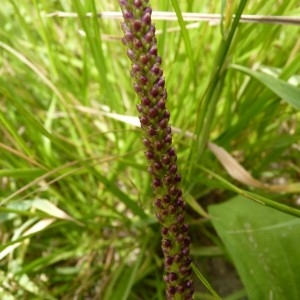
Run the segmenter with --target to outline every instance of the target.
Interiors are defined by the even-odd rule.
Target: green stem
[[[221,94],[227,71],[227,58],[230,47],[241,16],[248,0],[243,0],[238,7],[232,26],[227,37],[223,37],[216,56],[214,70],[210,80],[210,82],[206,92],[200,104],[198,109],[195,134],[195,140],[192,145],[189,157],[189,161],[193,162],[202,158],[204,151],[208,141],[210,132],[216,109],[217,104]],[[192,173],[193,163],[190,163],[189,178]]]

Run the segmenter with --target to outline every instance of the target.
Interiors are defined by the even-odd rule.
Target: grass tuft
[[[114,116],[136,116],[137,101],[128,74],[130,65],[121,42],[122,33],[119,19],[99,19],[96,14],[103,11],[119,11],[117,1],[22,1],[8,0],[1,3],[0,54],[0,241],[0,294],[2,299],[164,299],[164,284],[161,279],[163,262],[160,246],[159,226],[154,217],[152,204],[153,193],[146,169],[140,130],[128,122]],[[233,300],[251,293],[251,276],[242,276],[243,282],[238,278],[245,269],[242,258],[232,256],[230,238],[226,239],[226,232],[216,233],[218,221],[210,213],[231,207],[237,221],[229,225],[238,227],[248,222],[260,226],[261,218],[246,212],[239,216],[236,201],[229,200],[240,194],[242,201],[254,200],[257,209],[268,213],[274,221],[279,210],[281,219],[299,217],[299,153],[300,149],[299,108],[300,83],[299,26],[290,24],[236,23],[224,19],[223,28],[214,22],[190,22],[183,20],[184,12],[203,13],[221,13],[221,3],[214,1],[152,1],[153,11],[173,11],[179,20],[156,20],[159,54],[163,57],[171,125],[177,130],[173,140],[178,156],[178,168],[182,174],[183,191],[189,205],[187,221],[191,229],[193,262],[197,270],[195,299],[212,299],[213,294]],[[243,15],[299,16],[299,1],[273,1],[248,1]],[[258,247],[267,239],[274,252],[266,261],[266,267],[272,269],[272,262],[290,262],[289,274],[294,274],[293,262],[279,246],[282,236],[276,233],[276,224],[271,225],[272,234],[262,230],[255,234]],[[250,181],[241,180],[241,171],[233,176],[225,167],[226,163],[206,146],[210,141],[228,153],[232,159],[262,185],[253,186]],[[254,266],[261,276],[260,286],[269,286],[274,278],[272,272],[264,273],[259,264]],[[288,248],[294,250],[296,243],[287,226],[280,231]],[[48,15],[57,11],[77,13],[77,17],[71,18]],[[241,5],[233,6],[232,13],[238,16],[246,1],[226,1]],[[279,288],[289,290],[290,295],[298,295],[295,287],[282,284]],[[238,253],[247,251],[247,238],[243,238],[239,248]],[[260,187],[283,186],[280,191]],[[260,253],[254,253],[250,260],[255,262]],[[227,6],[222,9],[230,15],[231,9]]]

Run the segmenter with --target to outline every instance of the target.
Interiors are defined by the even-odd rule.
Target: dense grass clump
[[[151,1],[152,16],[156,29],[156,48],[151,48],[154,77],[149,79],[137,75],[141,66],[133,62],[132,76],[144,87],[150,79],[158,87],[160,98],[153,97],[146,121],[145,106],[149,105],[146,99],[138,99],[136,92],[141,96],[140,86],[133,89],[129,72],[132,62],[127,58],[121,41],[123,34],[120,24],[122,15],[117,1],[22,1],[6,0],[1,5],[0,52],[0,227],[0,299],[165,299],[165,285],[162,274],[165,262],[161,248],[161,227],[155,216],[153,205],[156,183],[151,180],[147,168],[136,109],[137,104],[143,131],[154,125],[164,129],[164,143],[169,143],[168,132],[172,131],[172,147],[176,150],[176,172],[172,162],[167,164],[172,174],[172,187],[177,180],[176,197],[186,199],[185,223],[189,226],[191,255],[196,299],[228,298],[233,299],[299,299],[300,259],[297,244],[299,233],[299,146],[300,134],[299,124],[300,93],[299,20],[277,22],[279,17],[299,16],[298,1],[228,1],[221,6],[218,1]],[[212,16],[210,22],[191,19],[185,12],[223,14],[221,24]],[[149,136],[145,135],[146,156],[151,159],[153,148]],[[150,171],[155,174],[160,167],[150,163]],[[173,12],[172,16],[158,17],[165,11]],[[166,90],[168,95],[168,111],[165,107]],[[278,17],[257,19],[261,15]],[[255,15],[249,21],[244,15]],[[164,62],[157,61],[157,52]],[[166,83],[162,78],[162,67]]]

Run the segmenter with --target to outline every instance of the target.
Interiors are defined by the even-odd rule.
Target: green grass
[[[153,196],[144,158],[140,130],[131,124],[112,117],[111,112],[122,116],[136,116],[136,99],[129,74],[130,64],[120,40],[122,33],[119,20],[84,17],[87,12],[120,11],[116,1],[26,1],[4,0],[1,7],[0,46],[0,239],[0,299],[164,299],[159,227],[153,214],[152,205]],[[235,28],[235,24],[230,24],[235,31],[231,41],[229,30],[222,36],[220,26],[202,22],[195,28],[187,28],[180,16],[182,12],[220,13],[221,3],[217,1],[174,1],[152,1],[153,10],[176,11],[178,21],[156,21],[159,52],[163,59],[163,65],[169,97],[168,102],[172,125],[177,128],[174,138],[174,144],[178,151],[178,164],[183,177],[183,189],[189,206],[188,221],[191,225],[192,251],[195,265],[208,281],[203,283],[198,278],[196,299],[213,299],[214,294],[231,299],[240,299],[247,293],[242,285],[249,287],[247,279],[226,291],[227,279],[239,272],[241,264],[213,228],[208,211],[208,207],[226,202],[238,194],[255,201],[259,209],[263,203],[287,214],[299,216],[299,162],[300,136],[299,121],[300,83],[299,26],[244,23]],[[234,179],[207,147],[208,140],[227,150],[252,176],[262,183],[284,185],[280,193],[268,188],[256,188],[239,180],[240,170]],[[243,13],[292,16],[299,16],[300,8],[297,0],[290,1],[249,1]],[[77,12],[78,18],[46,17],[54,11]],[[228,274],[211,271],[211,264],[220,259]],[[288,254],[280,253],[279,258],[285,260]],[[196,134],[194,140],[188,133]]]

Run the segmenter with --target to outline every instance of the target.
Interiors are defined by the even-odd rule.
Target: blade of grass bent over
[[[226,188],[233,191],[246,198],[256,202],[262,205],[264,205],[293,216],[300,217],[300,210],[277,202],[269,199],[265,197],[249,192],[239,188],[229,182],[217,174],[206,168],[198,164],[198,168],[209,174],[216,179],[222,183],[223,183]]]

